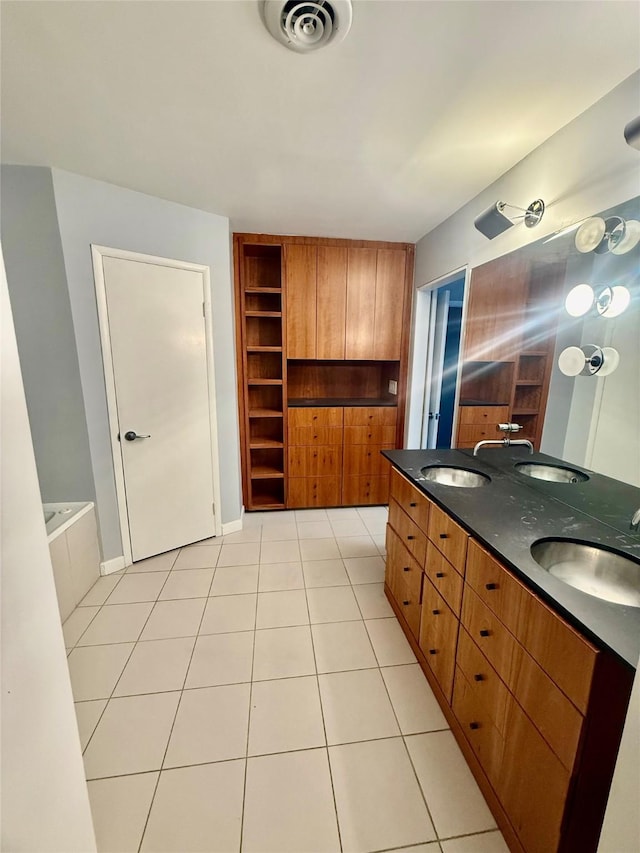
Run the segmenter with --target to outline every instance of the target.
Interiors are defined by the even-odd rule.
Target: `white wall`
[[[4,268],[0,258],[2,336],[1,341],[1,483],[3,504],[1,522],[2,546],[1,576],[2,592],[2,745],[2,828],[1,847],[3,851],[43,853],[89,853],[96,849],[67,662],[41,506],[41,501]]]
[[[627,145],[623,136],[623,127],[640,112],[640,70],[627,79],[590,108],[564,127],[452,216],[418,242],[416,252],[415,286],[419,287],[466,264],[476,266],[535,241],[585,217],[638,195],[640,189],[639,172],[640,156],[637,150]],[[521,223],[489,241],[474,228],[473,221],[478,214],[500,199],[523,207],[540,196],[548,206],[542,222],[530,230]]]
[[[117,508],[90,246],[94,244],[209,265],[211,270],[215,374],[217,402],[218,434],[223,524],[241,517],[241,488],[234,330],[233,291],[231,269],[231,239],[228,219],[91,179],[53,169],[53,184],[77,347],[95,485],[96,501],[105,561],[123,554]]]

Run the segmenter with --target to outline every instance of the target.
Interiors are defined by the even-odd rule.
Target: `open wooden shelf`
[[[253,466],[251,472],[251,479],[275,479],[284,478],[284,472],[269,466]]]
[[[262,408],[249,409],[249,418],[283,418],[283,412],[278,410]]]
[[[246,352],[282,352],[282,346],[261,346],[251,345],[246,347]]]
[[[246,311],[245,316],[250,317],[261,317],[278,318],[282,317],[282,312],[278,311],[263,311],[254,310],[250,311]]]
[[[278,294],[282,293],[282,288],[278,287],[245,287],[245,293],[254,295],[257,294]]]
[[[265,437],[255,438],[250,440],[250,449],[280,449],[284,447],[284,442],[281,440],[273,439]]]
[[[255,378],[250,378],[247,382],[248,385],[282,385],[284,380],[280,379]]]

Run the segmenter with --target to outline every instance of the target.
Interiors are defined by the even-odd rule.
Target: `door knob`
[[[138,434],[134,431],[127,431],[124,435],[125,440],[129,441],[133,441],[137,439],[144,439],[152,437],[148,434],[146,435]]]

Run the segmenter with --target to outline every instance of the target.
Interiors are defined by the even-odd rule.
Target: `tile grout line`
[[[325,744],[324,748],[326,753],[326,757],[332,794],[339,846],[340,851],[343,851],[343,847],[341,833],[333,775],[330,757],[324,709],[320,687],[317,662],[313,632],[309,623],[309,632],[311,639],[311,643],[314,662],[316,686],[318,694]],[[305,584],[305,597],[307,601],[307,610],[310,620],[310,614],[307,593],[306,580],[303,572],[303,581]]]
[[[249,703],[247,721],[247,727],[245,751],[245,759],[242,801],[239,844],[238,851],[242,850],[244,835],[244,823],[245,813],[246,791],[248,773],[249,751],[249,742],[252,712],[253,676],[254,676],[255,658],[256,634],[255,626],[257,622],[258,594],[256,591],[256,599],[254,613],[254,623],[251,674],[251,678],[249,692]],[[258,574],[258,588],[260,579],[260,568]]]
[[[202,612],[189,659],[185,672],[177,703],[169,733],[158,772],[158,775],[147,813],[146,819],[143,827],[138,846],[138,853],[140,853],[148,825],[149,820],[159,785],[165,762],[168,749],[172,736],[181,703],[188,674],[196,647],[200,629],[206,609],[206,603]],[[174,566],[179,558],[182,549],[180,549],[173,564]]]

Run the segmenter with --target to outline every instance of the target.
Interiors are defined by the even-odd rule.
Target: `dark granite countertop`
[[[529,553],[532,542],[547,538],[567,539],[597,545],[636,559],[640,573],[640,533],[631,531],[629,525],[632,514],[640,507],[640,489],[573,465],[568,466],[589,475],[586,482],[565,484],[535,480],[518,472],[515,466],[518,462],[544,462],[568,467],[566,462],[540,453],[530,454],[526,448],[496,448],[482,449],[476,458],[470,450],[391,450],[382,452],[393,465],[447,512],[523,581],[596,644],[608,648],[633,667],[637,667],[640,654],[640,608],[608,602],[582,592],[564,583],[540,567]],[[443,465],[471,469],[488,476],[492,482],[478,488],[457,488],[419,479],[421,467]]]
[[[373,398],[289,398],[286,404],[290,407],[397,407],[397,399],[391,400],[387,399]]]

